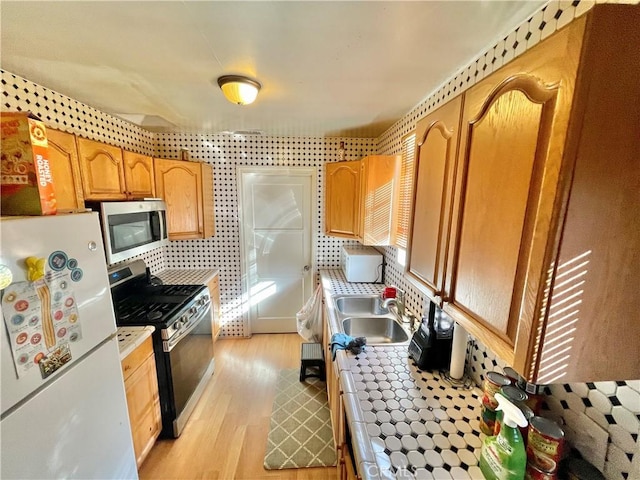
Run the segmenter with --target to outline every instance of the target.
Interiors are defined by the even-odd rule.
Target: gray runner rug
[[[280,371],[276,387],[276,396],[274,401],[264,462],[264,466],[267,470],[312,467],[327,467],[336,465],[336,454],[334,445],[330,414],[325,383],[317,378],[307,378],[305,382],[299,382],[299,369],[285,369]]]

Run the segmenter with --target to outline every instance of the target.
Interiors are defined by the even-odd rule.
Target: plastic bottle
[[[487,436],[483,443],[480,460],[480,468],[486,480],[524,480],[527,459],[522,436],[518,428],[527,426],[527,421],[522,411],[499,393],[495,393],[495,397],[498,402],[497,410],[503,411],[502,428],[497,436]]]

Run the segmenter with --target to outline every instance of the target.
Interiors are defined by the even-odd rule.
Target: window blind
[[[395,238],[395,245],[403,249],[407,249],[413,194],[413,184],[415,152],[415,133],[411,133],[402,139],[401,154],[401,172]]]

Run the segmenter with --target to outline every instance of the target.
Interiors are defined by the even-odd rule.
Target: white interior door
[[[315,169],[270,167],[264,168],[239,167],[238,171],[240,199],[242,267],[249,328],[251,333],[276,333],[297,331],[295,315],[312,293],[313,280],[311,218],[314,209]]]

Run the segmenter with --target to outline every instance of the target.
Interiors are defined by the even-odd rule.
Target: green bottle
[[[480,460],[480,468],[486,480],[523,480],[525,475],[527,457],[522,436],[518,428],[527,426],[527,421],[521,410],[499,393],[495,393],[495,397],[498,402],[497,410],[502,411],[504,415],[500,432],[497,436],[487,436],[483,443]]]

